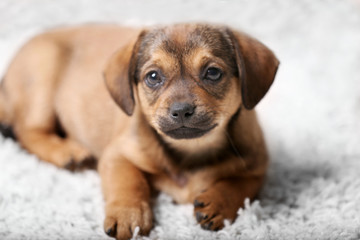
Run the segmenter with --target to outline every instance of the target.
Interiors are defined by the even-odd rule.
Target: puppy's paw
[[[72,157],[70,159],[64,166],[65,169],[72,171],[80,171],[86,169],[96,169],[97,163],[96,159],[92,156],[88,156],[84,158],[79,160]]]
[[[232,221],[236,218],[237,208],[232,205],[227,198],[215,189],[211,189],[203,192],[195,198],[194,203],[194,214],[196,219],[203,229],[216,231],[222,229],[224,226],[224,220],[227,219]]]
[[[64,150],[62,152],[62,156],[58,156],[60,157],[65,160],[64,161],[62,165],[62,167],[71,171],[80,171],[86,169],[96,169],[97,163],[96,159],[93,157],[89,151],[80,145],[76,142],[69,140],[67,140]]]
[[[140,230],[139,235],[148,235],[152,227],[153,222],[152,215],[152,211],[150,205],[144,201],[139,202],[125,203],[121,202],[107,205],[106,210],[106,217],[104,223],[104,229],[105,233],[111,237],[115,237],[117,240],[128,239],[132,237],[136,227],[139,226]]]

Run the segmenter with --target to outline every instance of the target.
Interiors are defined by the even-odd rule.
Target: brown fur
[[[114,26],[85,26],[54,30],[35,37],[22,48],[9,67],[2,85],[0,97],[0,121],[13,127],[16,136],[22,146],[41,159],[59,166],[72,169],[80,167],[93,156],[99,160],[98,168],[101,178],[106,207],[105,231],[118,239],[129,239],[135,227],[140,226],[141,234],[148,234],[152,227],[152,213],[149,201],[152,189],[160,190],[169,194],[179,203],[194,202],[194,214],[203,228],[214,230],[222,228],[224,219],[234,220],[239,207],[243,206],[245,198],[255,198],[263,182],[268,160],[264,139],[253,108],[266,93],[273,81],[279,62],[270,50],[259,42],[245,35],[222,26],[214,26],[203,24],[179,24],[171,26],[153,28],[144,30]],[[177,109],[172,113],[178,103],[187,103],[190,107],[182,118],[188,130],[173,130],[175,125],[180,127]],[[207,77],[209,67],[221,69],[220,81],[210,81]],[[157,72],[158,85],[149,85],[149,74],[153,71]],[[58,136],[59,128],[64,132],[65,136]]]

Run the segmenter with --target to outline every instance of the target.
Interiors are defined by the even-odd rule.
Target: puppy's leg
[[[253,199],[258,192],[263,182],[263,177],[255,177],[253,178],[234,178],[221,180],[217,182],[212,186],[205,190],[196,197],[194,201],[194,214],[201,227],[208,230],[218,230],[224,227],[224,219],[228,219],[232,221],[236,218],[238,209],[244,205],[244,200],[247,198]]]
[[[51,106],[52,99],[48,95],[51,90],[46,89],[42,89],[29,99],[21,113],[20,113],[22,117],[18,118],[14,125],[15,135],[22,146],[30,152],[38,156],[40,159],[53,164],[61,168],[66,168],[70,170],[76,170],[86,168],[95,168],[95,161],[90,152],[76,141],[68,137],[62,139],[57,133],[57,129],[56,116],[52,104]]]
[[[41,159],[54,164],[59,167],[67,167],[72,169],[85,159],[89,159],[90,155],[89,151],[73,140],[59,137],[56,133],[57,120],[54,100],[58,86],[61,82],[62,75],[67,63],[68,55],[68,51],[45,37],[38,37],[29,42],[20,52],[11,65],[7,74],[6,74],[4,86],[8,92],[7,103],[11,106],[12,112],[12,125],[16,136],[22,146],[30,152],[36,155]]]
[[[107,234],[118,239],[129,239],[131,238],[136,226],[140,226],[140,234],[145,235],[149,233],[152,227],[152,212],[149,201],[150,197],[150,189],[147,181],[143,173],[132,164],[122,157],[113,157],[115,156],[102,158],[99,163],[99,171],[101,178],[103,191],[106,204],[105,210],[106,216],[104,223],[104,229]]]
[[[76,142],[68,138],[64,139],[56,135],[55,132],[48,132],[43,129],[22,129],[21,133],[16,135],[19,141],[23,146],[26,149],[31,153],[35,154],[42,160],[46,161],[55,165],[62,168],[66,168],[70,170],[77,170],[85,168],[95,168],[95,159],[92,158],[89,151]]]

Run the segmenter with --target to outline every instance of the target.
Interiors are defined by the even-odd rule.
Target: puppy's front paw
[[[87,156],[87,157],[80,159],[76,159],[72,157],[70,159],[64,166],[65,169],[72,171],[80,171],[86,169],[96,169],[97,164],[97,160],[92,156]]]
[[[223,195],[215,189],[211,189],[201,193],[198,197],[195,198],[194,205],[194,214],[197,220],[203,229],[216,231],[222,229],[224,226],[224,220],[228,218],[231,222],[235,219],[237,211],[237,207],[236,207]]]
[[[63,167],[71,171],[80,171],[86,169],[96,169],[97,163],[97,162],[96,158],[92,156],[90,152],[85,148],[80,145],[76,142],[72,141],[69,138],[66,142],[66,147],[67,147],[63,153],[62,159],[67,159],[66,163],[63,164]]]
[[[96,169],[97,165],[97,161],[95,157],[93,157],[90,151],[78,143],[70,139],[67,139],[63,141],[57,142],[57,144],[48,149],[46,156],[43,156],[43,159],[54,164],[60,168],[64,168],[71,171],[80,171],[86,169]]]
[[[141,235],[148,235],[152,227],[152,211],[150,205],[144,201],[139,202],[134,202],[128,203],[120,202],[107,205],[106,210],[106,217],[104,223],[104,229],[107,235],[114,237],[119,240],[125,239],[129,239],[132,237],[136,227],[139,226]]]

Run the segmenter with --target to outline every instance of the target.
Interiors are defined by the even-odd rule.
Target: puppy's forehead
[[[192,53],[200,48],[208,50],[213,55],[223,59],[226,61],[233,61],[233,49],[231,40],[227,33],[225,28],[221,27],[215,27],[203,24],[204,25],[196,24],[198,25],[184,24],[172,25],[174,26],[156,28],[148,31],[143,37],[140,49],[140,54],[147,59],[156,51],[161,50],[176,57],[174,58],[180,59],[186,55],[192,54]]]

